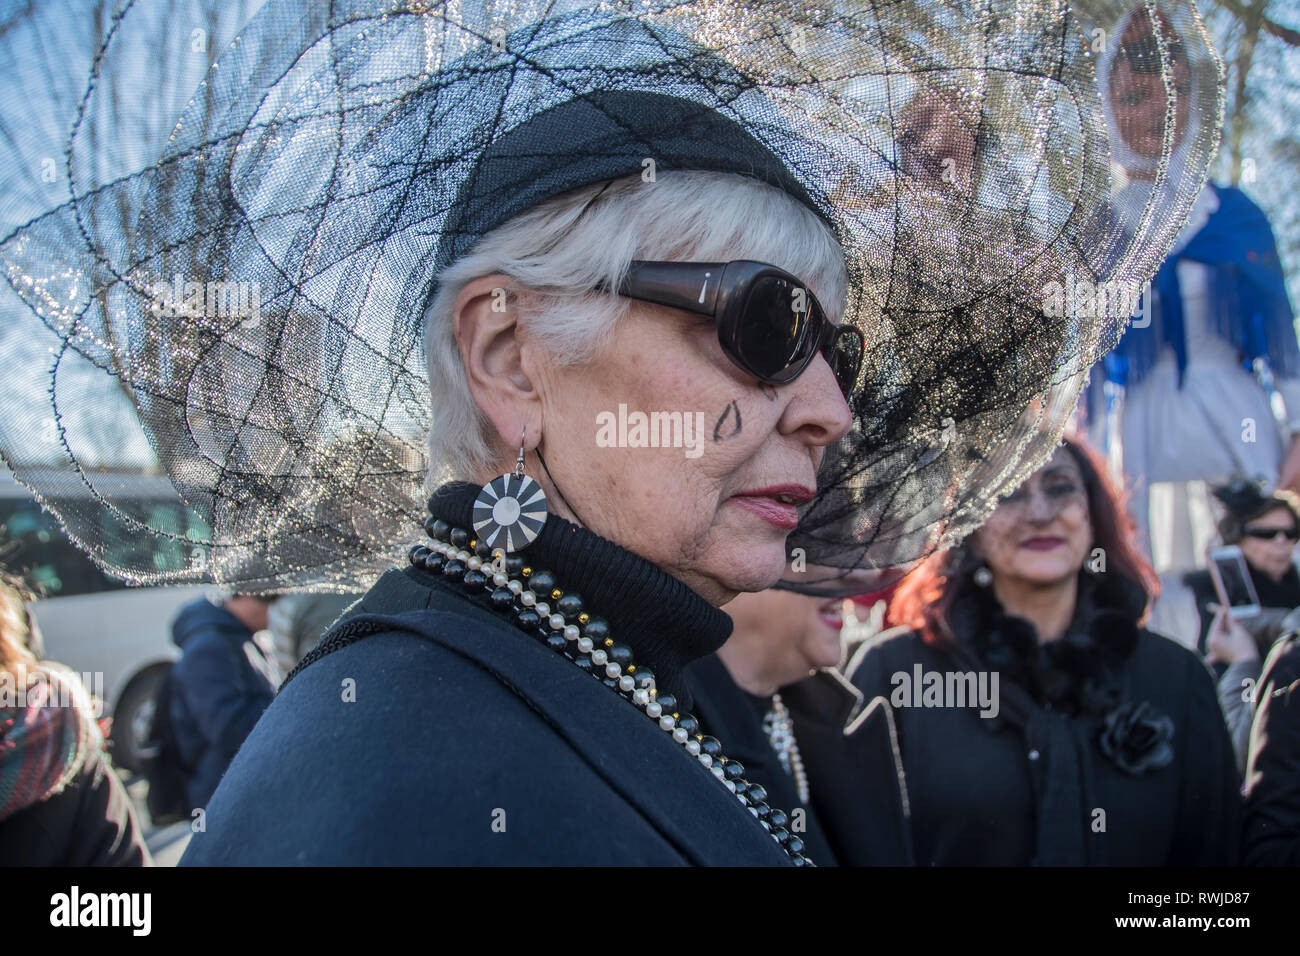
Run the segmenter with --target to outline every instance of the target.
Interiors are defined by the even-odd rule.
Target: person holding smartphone
[[[1226,508],[1218,526],[1223,545],[1240,547],[1250,585],[1254,590],[1261,611],[1257,618],[1242,618],[1244,630],[1255,634],[1252,658],[1262,658],[1277,635],[1277,624],[1288,611],[1300,606],[1300,576],[1293,562],[1293,551],[1300,536],[1300,499],[1286,490],[1268,491],[1260,482],[1242,478],[1212,490],[1214,495]],[[1199,651],[1207,655],[1218,607],[1237,603],[1220,594],[1209,568],[1188,573],[1183,580],[1194,596],[1200,619]],[[1248,652],[1244,643],[1229,641],[1225,630],[1218,639],[1219,650],[1211,656],[1220,679],[1228,667],[1247,659]]]
[[[1240,771],[1244,773],[1262,661],[1277,638],[1286,630],[1282,622],[1300,603],[1300,576],[1291,558],[1300,530],[1300,505],[1289,491],[1266,492],[1259,483],[1241,479],[1213,491],[1227,509],[1218,527],[1225,546],[1211,551],[1211,567],[1185,575],[1184,581],[1194,594],[1201,622],[1199,646],[1216,675],[1219,700]],[[1229,560],[1229,551],[1236,551],[1235,561]]]

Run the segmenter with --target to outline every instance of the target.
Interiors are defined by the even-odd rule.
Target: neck
[[[1064,580],[1045,585],[995,576],[992,586],[996,597],[1006,613],[1029,621],[1034,627],[1041,642],[1053,641],[1064,634],[1073,618],[1077,600],[1078,576],[1072,575]]]
[[[1275,572],[1271,571],[1265,572],[1267,577],[1274,583],[1279,583],[1286,577],[1287,568],[1284,568]]]
[[[734,637],[724,644],[716,653],[736,684],[749,693],[759,697],[771,697],[782,683],[777,677],[764,671],[761,661],[755,660],[753,655],[747,654],[742,642],[737,641]]]

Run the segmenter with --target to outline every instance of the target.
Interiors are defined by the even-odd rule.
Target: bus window
[[[0,566],[25,577],[38,588],[41,596],[50,598],[97,592],[125,587],[125,582],[109,577],[68,540],[54,516],[30,499],[0,499]]]
[[[70,541],[55,518],[30,498],[0,498],[0,567],[23,575],[40,589],[42,597],[52,598],[124,588],[128,583],[104,572]],[[211,535],[207,523],[179,502],[137,499],[117,502],[117,511],[99,502],[88,505],[94,510],[85,517],[101,542],[108,542],[103,555],[106,562],[117,567],[135,567],[147,540],[153,547],[149,562],[154,573],[172,572],[188,568],[194,549]],[[123,513],[157,531],[177,538],[141,538]]]

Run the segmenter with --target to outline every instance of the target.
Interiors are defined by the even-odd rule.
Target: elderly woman
[[[887,696],[896,712],[918,865],[1235,865],[1240,817],[1238,776],[1209,673],[1195,653],[1140,626],[1155,586],[1154,574],[1135,549],[1131,525],[1096,453],[1067,439],[1049,462],[999,505],[987,522],[956,549],[937,555],[901,586],[893,611],[907,625],[863,645],[849,667],[851,681],[867,696]]]
[[[392,862],[773,863],[785,856],[790,832],[775,826],[776,842],[742,807],[744,765],[726,761],[715,738],[697,741],[681,673],[687,661],[719,649],[730,630],[719,604],[779,577],[799,504],[812,498],[824,448],[846,434],[851,417],[837,378],[838,353],[799,353],[761,379],[720,346],[715,322],[685,309],[609,292],[565,302],[555,291],[611,263],[625,275],[635,261],[763,262],[808,288],[817,322],[834,321],[845,291],[843,258],[827,225],[797,199],[759,181],[733,174],[681,171],[597,182],[552,198],[497,228],[442,275],[427,316],[430,362],[456,366],[444,399],[459,398],[460,409],[446,408],[430,441],[458,480],[432,494],[430,528],[439,551],[415,553],[410,569],[388,573],[354,610],[379,633],[324,656],[288,684],[231,767],[184,862]],[[551,511],[536,541],[492,571],[491,542],[474,529],[480,489],[502,473],[535,476]],[[622,404],[640,410],[702,410],[713,428],[707,455],[692,460],[672,446],[611,453],[594,440],[598,415]],[[436,808],[439,827],[375,829],[374,819],[418,819],[419,807]],[[398,711],[348,706],[368,694],[423,705]],[[554,613],[582,636],[534,637]],[[620,681],[644,696],[643,713],[619,700]],[[712,759],[725,781],[699,774],[687,757]],[[374,777],[323,769],[375,767]],[[750,800],[759,816],[772,812],[760,798]],[[589,679],[596,669],[613,688]],[[788,856],[802,862],[797,841]]]

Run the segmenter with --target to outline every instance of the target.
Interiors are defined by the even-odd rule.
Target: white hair
[[[805,205],[779,189],[740,175],[698,171],[664,171],[649,183],[636,175],[583,187],[539,204],[482,237],[469,252],[438,274],[438,290],[424,313],[424,338],[432,405],[426,492],[451,479],[471,479],[491,467],[496,460],[489,421],[472,400],[453,327],[453,305],[467,282],[500,272],[529,290],[529,307],[518,319],[559,364],[582,364],[599,355],[631,300],[600,290],[619,286],[632,260],[721,261],[752,259],[780,267],[804,280],[834,323],[840,321],[848,285],[843,253],[829,226]]]

